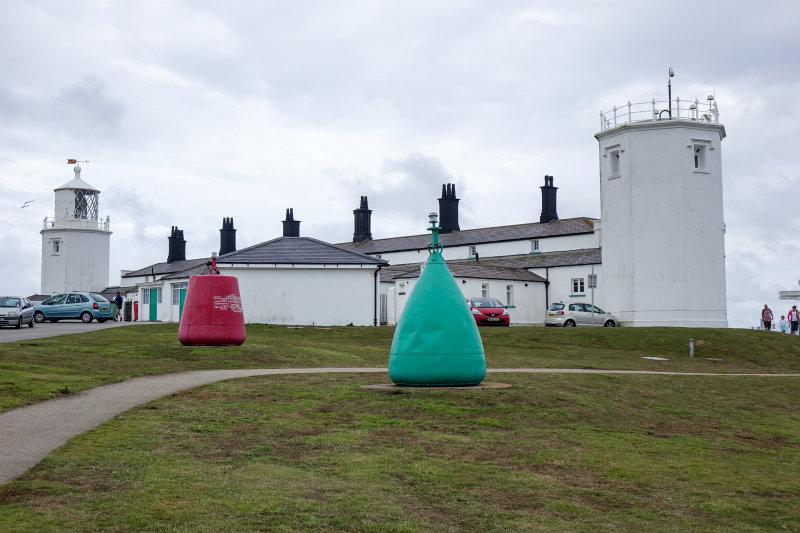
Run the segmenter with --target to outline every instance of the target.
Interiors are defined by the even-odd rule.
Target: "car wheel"
[[[29,325],[30,328],[33,328],[35,323],[34,317],[31,317],[31,319],[28,325]]]
[[[87,310],[80,315],[80,317],[83,323],[90,323],[93,319],[92,315]]]
[[[22,317],[20,317],[16,325],[15,326],[16,329],[20,329],[22,324]]]
[[[614,321],[613,320],[609,320],[605,322],[604,327],[616,327],[616,325]]]
[[[38,311],[34,313],[34,321],[35,321],[39,323],[43,323],[45,319],[45,317],[43,313],[39,311]]]
[[[564,322],[564,327],[576,327],[576,324],[574,320],[568,320]]]

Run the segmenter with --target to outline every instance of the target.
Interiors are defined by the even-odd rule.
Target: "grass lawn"
[[[357,374],[259,377],[221,382],[150,402],[74,439],[17,480],[0,486],[0,531],[708,531],[800,531],[800,377],[770,377],[537,374],[490,374],[487,381],[512,383],[513,388],[499,390],[405,389],[396,395],[362,389],[358,385],[388,382],[385,375]],[[239,348],[184,348],[177,343],[175,325],[119,327],[87,334],[0,345],[0,400],[5,408],[137,375],[193,369],[248,367],[386,366],[392,328],[287,329],[273,326],[248,326],[248,341]],[[751,330],[502,328],[482,331],[489,367],[616,368],[697,372],[800,373],[800,338]],[[696,358],[688,358],[689,337],[696,339]],[[669,361],[643,360],[644,355],[666,357]]]

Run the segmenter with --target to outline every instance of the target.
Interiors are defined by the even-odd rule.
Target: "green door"
[[[182,315],[182,313],[186,296],[187,289],[186,288],[182,288],[180,289],[179,290],[179,300],[180,304],[179,311],[179,322]]]
[[[157,306],[158,288],[150,288],[149,305],[149,321],[157,321],[158,319],[157,310]]]

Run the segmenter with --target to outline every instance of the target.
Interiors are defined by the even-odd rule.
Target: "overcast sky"
[[[374,238],[423,233],[445,182],[457,184],[461,229],[539,221],[543,175],[555,175],[559,217],[600,217],[597,134],[600,111],[627,103],[666,98],[667,69],[674,68],[672,95],[691,100],[715,93],[727,135],[722,148],[725,208],[729,323],[736,328],[756,325],[764,302],[781,315],[793,302],[778,301],[777,291],[796,289],[800,273],[800,29],[800,2],[786,1],[432,1],[72,1],[0,0],[0,292],[27,295],[39,292],[42,219],[54,213],[53,189],[74,177],[66,158],[88,159],[81,176],[100,191],[100,217],[111,216],[111,284],[119,284],[119,272],[166,260],[170,226],[184,229],[188,258],[207,256],[218,248],[222,217],[234,217],[239,248],[280,236],[286,208],[292,207],[304,235],[335,243],[352,240],[353,214],[361,195],[368,195]]]

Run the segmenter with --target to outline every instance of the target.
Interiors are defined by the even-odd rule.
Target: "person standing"
[[[123,303],[123,299],[119,291],[116,291],[116,295],[114,299],[115,302],[117,306],[117,310],[115,318],[115,321],[121,321],[121,310]]]
[[[762,311],[762,319],[764,326],[765,331],[770,331],[773,318],[773,314],[766,303]]]
[[[797,306],[793,305],[788,314],[788,319],[790,323],[791,334],[798,335],[798,313]]]
[[[785,315],[781,315],[781,319],[779,323],[779,327],[782,333],[789,333],[789,320],[788,322]]]

